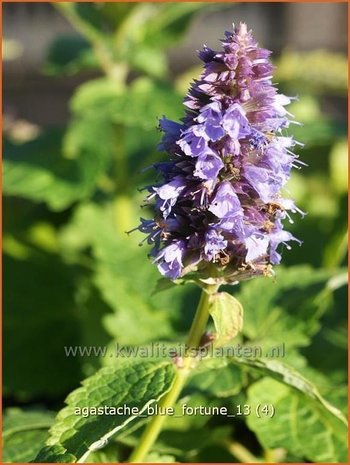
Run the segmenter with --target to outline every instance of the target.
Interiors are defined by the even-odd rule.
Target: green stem
[[[189,334],[186,345],[187,349],[199,348],[201,338],[206,328],[209,316],[209,303],[210,295],[216,291],[219,286],[207,286],[202,292],[195,316]],[[139,444],[134,450],[127,463],[141,463],[148,453],[156,440],[166,419],[166,415],[155,415],[152,419],[141,436]],[[185,355],[183,366],[178,368],[175,377],[174,382],[169,392],[163,397],[159,403],[161,409],[169,408],[174,406],[188,378],[191,371],[191,357]]]
[[[189,349],[194,348],[198,348],[202,336],[205,331],[206,327],[209,317],[209,311],[208,307],[210,295],[216,292],[218,288],[217,284],[210,286],[206,286],[202,291],[196,313],[192,323],[186,345]]]

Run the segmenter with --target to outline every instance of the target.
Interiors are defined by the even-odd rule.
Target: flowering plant
[[[71,100],[71,119],[65,128],[44,128],[10,117],[4,126],[4,205],[6,220],[4,239],[4,386],[3,461],[20,463],[213,462],[346,462],[346,350],[343,315],[335,309],[345,304],[345,230],[344,125],[334,115],[346,86],[346,58],[325,52],[283,52],[276,68],[270,63],[270,52],[259,47],[244,23],[226,34],[219,52],[206,47],[199,54],[202,68],[174,76],[170,71],[166,48],[181,38],[195,12],[216,9],[240,10],[238,5],[190,2],[60,2],[55,5],[79,34],[57,39],[49,48],[45,69],[50,74],[72,75],[92,67],[99,72],[98,78],[84,75]],[[139,222],[140,186],[146,185],[147,195],[140,224],[132,235],[124,234]],[[310,167],[299,172],[291,168],[301,166],[295,147],[306,141],[303,157]],[[336,92],[335,106],[329,113],[329,92]],[[304,214],[292,199],[310,214],[301,222],[294,213]],[[190,75],[197,76],[183,102]],[[155,129],[155,121],[163,114],[159,122],[160,136]],[[300,101],[286,96],[300,93]],[[53,87],[52,107],[58,94]],[[150,249],[151,265],[144,251]],[[255,10],[254,3],[243,6]]]
[[[291,124],[285,107],[292,99],[278,93],[272,82],[273,67],[269,61],[270,51],[258,47],[246,25],[242,23],[232,32],[226,32],[222,52],[217,52],[205,47],[199,55],[204,63],[204,69],[199,79],[194,82],[184,101],[187,110],[181,124],[164,118],[159,123],[164,135],[159,148],[169,153],[170,161],[154,164],[162,179],[161,183],[149,187],[148,202],[155,198],[155,220],[141,219],[140,231],[148,234],[147,242],[153,245],[151,255],[162,275],[173,280],[188,275],[204,288],[186,344],[185,360],[176,356],[174,360],[177,370],[172,387],[160,402],[160,408],[166,410],[173,407],[196,363],[196,354],[191,356],[191,348],[200,351],[206,345],[220,346],[232,340],[243,328],[243,309],[239,302],[227,292],[218,292],[219,285],[234,283],[258,275],[272,275],[272,266],[280,262],[281,256],[277,249],[282,242],[289,249],[288,241],[297,239],[283,229],[283,220],[287,217],[293,223],[288,211],[301,213],[292,200],[282,197],[281,190],[289,180],[291,168],[301,163],[291,149],[297,142],[281,132]],[[166,416],[156,415],[149,423],[130,458],[131,462],[141,462],[149,451],[161,430]],[[209,315],[214,319],[216,334],[205,333]],[[286,368],[281,366],[277,371],[280,375]]]

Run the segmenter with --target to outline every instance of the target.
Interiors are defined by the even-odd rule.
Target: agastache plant
[[[292,223],[289,212],[300,211],[291,199],[284,198],[280,192],[289,179],[292,167],[301,163],[292,150],[297,143],[291,136],[283,135],[283,131],[292,122],[285,106],[291,102],[291,98],[279,93],[272,82],[273,67],[269,60],[270,51],[260,48],[243,23],[232,32],[226,32],[222,52],[214,51],[205,46],[199,55],[205,66],[200,78],[193,83],[184,101],[186,112],[181,124],[162,117],[160,127],[164,134],[159,149],[168,153],[169,160],[154,165],[162,180],[160,183],[150,187],[147,202],[154,202],[155,215],[153,220],[142,219],[139,229],[148,235],[148,243],[153,245],[151,255],[161,274],[174,280],[194,271],[203,278],[218,282],[233,282],[257,274],[272,274],[272,265],[279,264],[281,244],[289,248],[288,242],[298,240],[283,227],[283,221],[287,216]]]
[[[195,353],[208,344],[216,346],[223,345],[236,336],[242,327],[243,308],[231,294],[218,291],[220,285],[234,283],[256,275],[271,275],[273,266],[281,261],[280,249],[283,244],[289,249],[289,241],[299,241],[283,228],[283,220],[287,219],[292,223],[290,212],[300,211],[291,199],[283,198],[281,191],[289,179],[292,167],[302,164],[292,150],[298,142],[283,132],[292,122],[291,116],[285,108],[291,101],[290,97],[280,94],[272,82],[273,67],[269,61],[270,51],[259,47],[244,23],[232,32],[226,32],[222,51],[216,52],[205,46],[199,55],[205,66],[200,78],[193,83],[184,101],[186,112],[181,124],[164,118],[160,120],[160,128],[164,133],[159,149],[168,153],[170,160],[154,164],[162,180],[158,184],[148,187],[147,203],[153,203],[155,214],[152,220],[141,219],[139,230],[147,234],[147,242],[152,245],[151,257],[163,276],[172,280],[190,279],[202,286],[202,295],[187,340],[185,357],[174,356],[177,373],[171,389],[160,401],[160,407],[165,409],[174,405],[192,369],[199,360],[186,349],[195,349]],[[153,416],[128,462],[141,462],[155,441],[165,420],[165,416]],[[208,333],[206,328],[210,314],[214,321],[216,334]]]

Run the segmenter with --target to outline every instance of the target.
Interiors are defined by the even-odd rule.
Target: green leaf
[[[56,8],[62,12],[77,30],[87,37],[93,43],[99,42],[101,43],[105,41],[105,37],[107,33],[104,29],[105,23],[97,4],[91,3],[76,3],[78,4],[64,2],[56,5]]]
[[[90,179],[86,179],[94,186],[99,180],[98,176],[103,175],[114,152],[115,136],[113,126],[109,121],[95,117],[82,117],[80,118],[74,118],[71,122],[64,135],[62,142],[62,149],[64,154],[67,158],[78,162],[79,164],[84,162],[88,164],[94,162],[95,173],[90,175]],[[100,143],[103,139],[103,144]]]
[[[175,371],[172,363],[167,361],[144,361],[126,360],[114,367],[104,367],[94,375],[83,382],[83,386],[72,392],[66,399],[67,407],[60,411],[54,424],[50,431],[50,439],[46,442],[48,446],[59,446],[64,448],[62,452],[72,454],[75,461],[83,461],[87,458],[90,452],[99,449],[107,444],[108,440],[131,422],[138,420],[138,415],[122,414],[82,415],[84,408],[99,408],[125,406],[139,408],[139,415],[152,403],[158,401],[169,389],[172,383]],[[60,457],[53,454],[51,460],[55,463]]]
[[[101,368],[101,358],[108,357],[106,349],[111,342],[111,337],[107,332],[103,324],[103,318],[110,313],[110,309],[101,298],[100,294],[91,281],[91,275],[88,276],[81,276],[77,282],[77,286],[75,300],[77,307],[76,315],[79,325],[79,341],[74,340],[74,349],[79,344],[83,349],[87,348],[88,352],[77,353],[75,357],[79,360],[84,376],[92,375],[97,369]],[[96,348],[97,352],[89,351],[92,347]]]
[[[243,333],[250,341],[271,347],[283,343],[286,347],[286,355],[293,348],[308,345],[310,337],[319,329],[319,319],[328,308],[331,291],[326,285],[329,279],[339,274],[338,270],[313,269],[304,265],[287,269],[279,268],[276,273],[276,279],[264,278],[258,278],[241,284],[241,290],[236,296],[245,309]]]
[[[179,4],[175,3],[161,4],[145,2],[146,3],[139,3],[123,17],[123,21],[119,23],[115,31],[113,44],[117,59],[119,61],[129,62],[133,66],[135,63],[133,55],[139,50],[153,50],[156,54],[161,50],[178,41],[183,37],[196,12],[219,8],[209,4],[189,2],[189,3]]]
[[[77,319],[77,308],[73,298],[76,267],[66,265],[53,253],[43,253],[37,256],[31,256],[26,260],[15,258],[5,254],[3,258],[4,274],[4,298],[3,331],[7,342],[4,347],[3,357],[3,380],[4,394],[26,401],[37,398],[55,399],[63,395],[74,387],[81,377],[80,361],[73,357],[65,357],[64,346],[77,345],[80,341],[78,337],[80,331]]]
[[[74,139],[75,147],[79,144],[83,147],[79,153],[75,150],[75,158],[70,154],[71,160],[62,156],[62,135],[60,131],[47,131],[36,139],[21,145],[15,145],[5,141],[4,150],[3,173],[3,186],[4,194],[26,198],[36,202],[46,202],[52,210],[63,210],[78,200],[89,197],[93,191],[100,176],[105,170],[110,152],[107,137],[106,146],[101,145],[98,151],[88,150],[86,142],[82,143],[83,132],[88,140],[97,135],[97,129],[91,124],[79,128],[80,134],[70,138]],[[103,133],[98,132],[100,138],[107,132],[103,129]],[[76,141],[79,136],[81,141]],[[71,139],[69,144],[74,144]]]
[[[232,429],[231,425],[216,425],[213,429],[213,418],[208,415],[194,415],[182,414],[183,405],[186,404],[186,408],[210,407],[222,407],[223,403],[219,398],[209,398],[206,393],[193,392],[185,388],[181,399],[177,403],[175,407],[175,416],[169,416],[157,440],[151,450],[160,454],[174,455],[179,463],[197,462],[194,459],[198,452],[210,444],[217,445],[228,440],[232,434]],[[117,440],[132,448],[138,445],[143,432],[140,427],[138,430],[132,432],[125,437],[122,433]]]
[[[85,463],[110,463],[121,462],[120,453],[119,449],[121,445],[116,442],[112,442],[100,450],[90,453],[88,457],[85,461]]]
[[[143,344],[151,341],[169,339],[174,340],[175,336],[173,325],[181,326],[188,326],[191,315],[187,308],[195,308],[198,293],[192,289],[186,289],[182,285],[156,295],[152,294],[159,276],[158,270],[147,258],[147,250],[137,246],[138,237],[133,235],[122,238],[115,233],[113,213],[111,209],[103,209],[91,204],[82,206],[77,210],[73,223],[62,232],[62,245],[65,249],[69,248],[69,242],[84,246],[91,245],[95,261],[95,273],[94,282],[99,289],[104,300],[116,313],[105,316],[104,321],[107,331],[121,344]]]
[[[240,367],[229,364],[226,367],[212,368],[205,370],[201,367],[205,362],[201,362],[200,367],[201,371],[193,375],[188,385],[188,390],[195,389],[215,398],[226,398],[238,394],[246,382],[246,373]]]
[[[217,347],[224,345],[231,341],[242,329],[243,323],[243,308],[239,301],[231,295],[225,292],[218,292],[210,296],[208,310],[214,321],[216,332],[216,338],[213,344]]]
[[[347,462],[347,429],[343,423],[318,401],[311,401],[305,394],[301,394],[291,387],[282,384],[272,379],[265,378],[253,384],[248,390],[248,403],[253,406],[259,405],[273,405],[275,410],[274,417],[262,415],[259,419],[254,413],[247,418],[248,425],[256,434],[264,448],[270,449],[282,447],[291,453],[304,458],[304,460],[320,463]]]
[[[167,75],[168,70],[168,66],[164,52],[156,49],[152,47],[142,46],[138,46],[135,50],[130,57],[131,63],[136,69],[156,78],[162,78]]]
[[[347,427],[347,422],[342,413],[323,398],[316,387],[294,369],[283,363],[273,360],[252,359],[244,358],[232,358],[233,363],[246,366],[251,369],[256,370],[260,373],[271,377],[291,387],[308,398],[318,402],[327,412],[335,417],[339,420]]]
[[[5,462],[18,462],[26,463],[33,459],[39,451],[44,445],[46,440],[49,436],[48,431],[53,422],[54,416],[54,412],[42,411],[24,411],[17,408],[10,408],[5,411],[3,419],[3,453],[2,460]]]
[[[76,457],[69,453],[67,453],[64,447],[60,445],[55,445],[53,446],[46,446],[41,449],[35,459],[30,462],[33,463],[73,463],[76,461]]]
[[[138,127],[125,127],[125,152],[128,158],[128,166],[130,178],[129,183],[129,188],[133,195],[135,194],[135,184],[142,186],[146,185],[154,180],[154,174],[153,170],[145,170],[145,168],[150,166],[153,163],[159,161],[160,155],[157,149],[161,136],[161,134],[155,129],[151,130]]]
[[[119,27],[132,11],[139,4],[135,3],[108,2],[98,5],[100,13],[105,19],[107,21],[111,23],[115,27]]]
[[[324,252],[324,258],[323,262],[325,267],[330,268],[340,266],[345,260],[347,254],[348,246],[348,236],[347,223],[342,227],[338,227],[338,229],[331,239],[329,240]]]
[[[130,126],[142,127],[149,130],[157,127],[157,118],[162,117],[165,113],[169,118],[178,119],[181,115],[181,106],[182,98],[173,88],[166,84],[161,82],[155,82],[147,78],[141,78],[134,80],[132,84],[126,89],[122,89],[115,81],[109,78],[102,78],[89,82],[79,87],[71,102],[71,108],[76,115],[93,116],[98,119],[102,117],[119,124]]]
[[[167,290],[171,289],[175,287],[181,283],[177,283],[172,280],[165,278],[159,278],[157,281],[155,288],[153,292],[154,294]]]
[[[50,45],[47,54],[46,63],[45,61],[44,68],[45,72],[50,75],[71,75],[85,69],[96,68],[98,64],[89,43],[81,37],[77,35],[67,36],[69,35],[56,38]]]
[[[114,110],[114,106],[123,96],[123,89],[119,83],[114,80],[107,77],[103,77],[89,81],[79,86],[70,103],[71,110],[77,115],[87,117],[87,116],[92,117],[93,116],[97,119],[104,117],[111,117]]]
[[[180,40],[186,32],[195,14],[207,10],[213,9],[213,5],[202,3],[189,2],[187,3],[171,3],[152,5],[154,11],[148,13],[148,20],[143,23],[140,27],[141,30],[137,31],[137,37],[139,41],[156,48],[163,48]]]
[[[199,462],[197,458],[199,453],[209,446],[212,446],[217,449],[222,444],[230,440],[232,434],[232,430],[229,425],[221,426],[216,426],[214,429],[212,425],[205,425],[210,421],[210,417],[204,415],[199,418],[190,420],[186,418],[184,424],[179,427],[174,426],[167,428],[161,432],[158,440],[155,446],[155,450],[162,454],[171,454],[175,456],[178,463],[208,463],[204,460]],[[210,402],[208,399],[202,398],[199,403],[195,402],[191,403],[191,407],[201,406],[205,405],[211,407],[219,404],[214,401]],[[172,424],[172,417],[166,425]]]

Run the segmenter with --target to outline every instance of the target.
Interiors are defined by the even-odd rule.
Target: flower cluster
[[[266,273],[271,266],[280,262],[281,256],[277,250],[279,245],[295,239],[291,234],[283,229],[282,220],[287,217],[292,221],[288,212],[299,211],[292,200],[283,198],[280,191],[289,179],[291,168],[299,162],[292,150],[296,143],[293,138],[282,134],[282,130],[290,124],[289,114],[284,107],[290,103],[290,98],[278,93],[272,82],[273,67],[269,60],[270,51],[259,47],[243,23],[233,33],[227,32],[221,53],[206,47],[198,54],[204,63],[204,69],[199,79],[193,83],[184,101],[187,113],[180,124],[164,118],[160,120],[160,127],[164,134],[159,148],[169,154],[169,160],[154,165],[162,180],[160,184],[148,187],[149,193],[147,201],[155,202],[155,218],[151,220],[141,219],[140,230],[148,235],[147,240],[153,247],[151,255],[159,270],[164,276],[175,279],[193,270],[198,271],[203,276],[225,276],[227,282],[236,280],[238,276]]]

